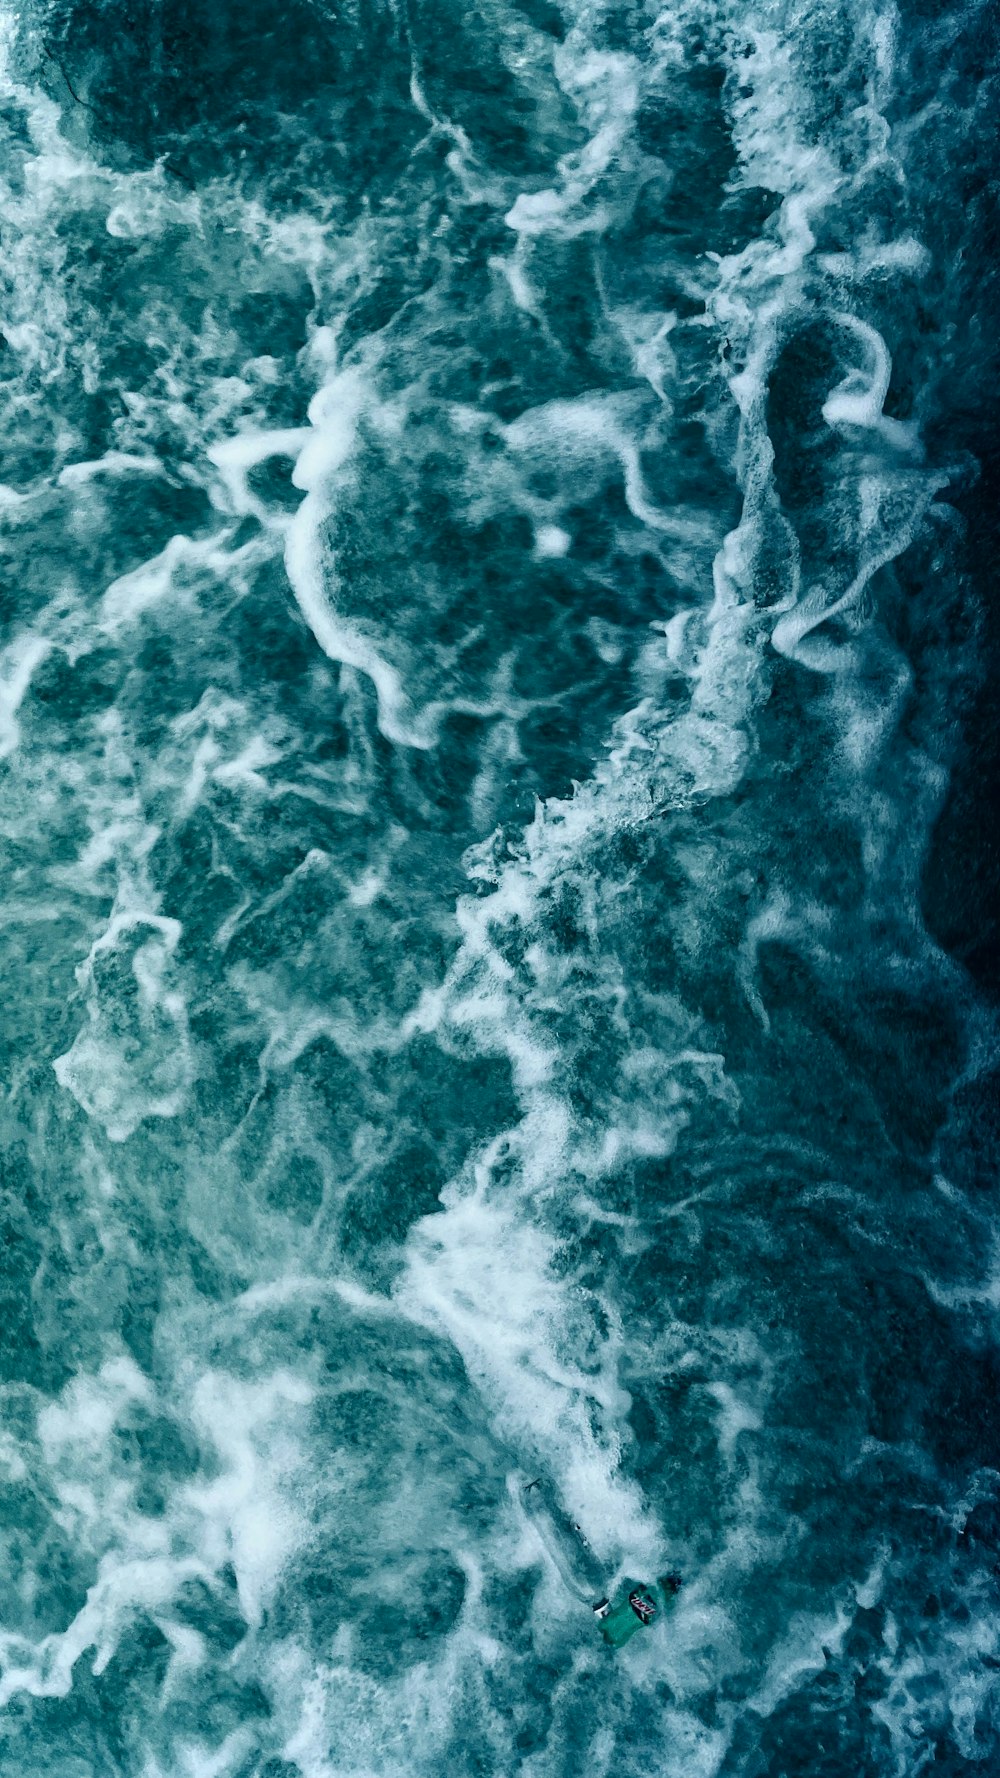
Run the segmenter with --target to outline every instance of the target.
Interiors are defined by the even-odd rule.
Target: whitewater
[[[4,0],[0,15],[0,448],[0,1778],[986,1778],[1000,1769],[1000,1278],[995,676],[1000,665],[996,586],[1000,46],[995,6],[920,0],[482,0]],[[523,1476],[541,1477],[610,1579],[683,1577],[674,1608],[619,1650],[606,1647],[522,1508]]]

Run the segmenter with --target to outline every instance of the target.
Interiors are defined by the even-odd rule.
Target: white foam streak
[[[379,727],[388,739],[402,745],[427,748],[433,737],[409,721],[409,703],[399,672],[381,656],[376,647],[336,610],[336,568],[324,539],[324,528],[335,492],[337,478],[349,460],[367,393],[361,376],[345,371],[324,387],[309,406],[311,429],[298,455],[291,480],[306,495],[289,527],[285,547],[285,567],[301,611],[318,643],[329,658],[363,673],[372,683],[377,696]]]
[[[20,739],[20,729],[17,719],[17,712],[30,684],[36,668],[49,651],[50,644],[47,638],[27,631],[17,637],[0,652],[0,759],[7,757],[17,749]]]
[[[66,1053],[52,1063],[60,1085],[72,1093],[86,1112],[103,1124],[111,1141],[125,1141],[146,1117],[174,1117],[182,1110],[193,1075],[184,996],[171,985],[172,960],[181,932],[180,923],[149,912],[119,906],[76,974],[87,1003],[87,1022]],[[127,957],[132,978],[138,1041],[122,1041],[123,996],[117,984],[107,1000],[101,988],[102,964],[106,958],[115,975]]]
[[[638,67],[630,56],[600,52],[576,40],[573,33],[555,54],[555,70],[561,86],[574,103],[583,126],[591,132],[582,148],[560,158],[558,184],[541,191],[521,194],[505,216],[506,224],[523,239],[548,235],[568,240],[585,233],[601,233],[610,221],[609,209],[600,202],[588,202],[604,173],[626,150],[632,121],[639,99]]]
[[[296,1429],[300,1411],[312,1401],[313,1389],[302,1377],[280,1371],[246,1384],[227,1374],[203,1375],[196,1382],[192,1405],[194,1423],[219,1455],[220,1473],[213,1483],[191,1485],[182,1496],[183,1505],[201,1518],[205,1527],[197,1540],[214,1571],[231,1561],[236,1571],[241,1609],[247,1621],[256,1626],[289,1556],[308,1535],[308,1520],[292,1503],[292,1479],[304,1460]]]

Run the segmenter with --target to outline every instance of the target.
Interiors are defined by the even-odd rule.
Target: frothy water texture
[[[3,859],[0,1773],[7,1778],[849,1778],[1000,1772],[1000,1223],[997,1219],[995,733],[998,347],[997,8],[935,0],[557,0],[6,0],[2,16],[0,841]],[[616,1653],[603,1645],[520,1511],[511,1473],[540,1475],[613,1577],[684,1574],[676,1610]]]

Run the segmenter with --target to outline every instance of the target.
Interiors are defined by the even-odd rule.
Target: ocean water
[[[927,0],[482,0],[4,0],[0,23],[0,525],[4,560],[0,684],[2,1242],[0,1248],[0,1775],[12,1778],[985,1778],[1000,1770],[1000,1224],[997,1201],[996,586],[1000,46],[995,5]],[[508,1478],[540,1474],[612,1576],[684,1575],[670,1618],[613,1653],[545,1554]]]

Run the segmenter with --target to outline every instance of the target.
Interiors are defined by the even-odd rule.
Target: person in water
[[[606,1599],[593,1607],[600,1624],[601,1632],[605,1642],[614,1647],[623,1647],[640,1628],[651,1626],[659,1612],[673,1601],[680,1589],[683,1580],[675,1573],[661,1578],[654,1586],[626,1580],[624,1594],[613,1607]]]
[[[612,1602],[604,1590],[604,1570],[577,1522],[567,1517],[540,1477],[525,1484],[516,1477],[510,1478],[542,1544],[568,1589],[593,1611],[605,1642],[616,1649],[624,1646],[639,1629],[651,1626],[658,1615],[672,1603],[683,1584],[680,1575],[672,1573],[651,1584],[627,1578]]]

